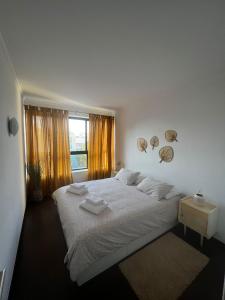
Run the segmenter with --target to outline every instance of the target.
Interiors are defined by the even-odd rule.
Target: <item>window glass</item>
[[[79,151],[86,150],[85,141],[85,122],[84,120],[70,119],[69,120],[69,128],[70,146],[70,151]]]
[[[73,170],[86,169],[87,167],[87,154],[74,154],[76,155],[71,155],[71,165]]]
[[[71,166],[73,170],[87,169],[88,167],[88,147],[87,142],[88,144],[89,126],[89,121],[85,119],[80,119],[71,117],[70,119],[69,117],[69,136],[71,160]]]

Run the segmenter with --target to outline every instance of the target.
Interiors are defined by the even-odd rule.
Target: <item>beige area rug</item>
[[[191,283],[207,264],[210,259],[176,236],[172,233],[168,233],[157,240],[136,253],[121,263],[119,266],[122,272],[125,276],[133,289],[140,300],[174,300],[179,298],[183,292]]]

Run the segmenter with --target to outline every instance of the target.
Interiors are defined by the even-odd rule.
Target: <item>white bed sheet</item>
[[[78,276],[96,262],[120,249],[139,238],[168,225],[175,223],[177,218],[178,202],[179,196],[169,200],[156,201],[149,196],[137,190],[135,186],[127,186],[114,178],[100,180],[87,182],[84,182],[90,192],[98,193],[102,198],[108,202],[109,206],[103,213],[97,216],[90,213],[79,207],[80,202],[85,199],[85,195],[81,196],[76,195],[66,192],[66,186],[59,189],[53,193],[53,197],[56,201],[59,214],[67,245],[68,251],[65,258],[65,262],[70,272],[70,276],[73,281],[77,281]]]

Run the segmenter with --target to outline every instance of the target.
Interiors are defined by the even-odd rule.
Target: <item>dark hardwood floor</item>
[[[66,251],[66,246],[61,226],[56,207],[53,200],[49,199],[41,203],[32,203],[28,205],[25,216],[17,257],[9,300],[28,300],[52,299],[56,300],[61,299],[107,299],[138,299],[116,265],[101,274],[80,287],[71,281],[67,270],[63,262]],[[181,299],[206,299],[221,300],[222,294],[225,265],[225,245],[214,239],[206,240],[202,249],[199,247],[199,237],[195,232],[188,230],[187,235],[183,237],[183,229],[180,224],[171,231],[211,258],[210,262],[183,294]]]

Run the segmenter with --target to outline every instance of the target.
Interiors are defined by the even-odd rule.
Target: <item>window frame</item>
[[[73,171],[89,170],[88,169],[88,157],[87,140],[87,122],[90,120],[87,118],[77,117],[73,116],[69,116],[69,120],[72,119],[76,120],[80,120],[85,121],[85,150],[79,151],[70,151],[70,155],[73,155],[86,154],[87,158],[87,167],[85,168],[79,168],[73,169],[71,165],[72,172]]]

